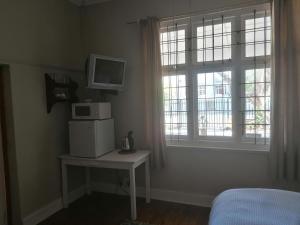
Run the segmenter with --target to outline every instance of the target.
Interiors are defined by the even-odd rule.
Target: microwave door
[[[78,117],[89,117],[91,114],[91,107],[89,106],[76,106],[75,109],[75,116]]]

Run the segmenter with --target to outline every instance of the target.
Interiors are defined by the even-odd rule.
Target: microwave
[[[91,103],[76,103],[72,104],[72,118],[76,120],[97,120],[110,119],[111,117],[111,104],[107,102],[95,102]]]

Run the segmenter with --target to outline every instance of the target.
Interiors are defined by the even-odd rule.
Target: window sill
[[[263,154],[269,154],[269,146],[252,145],[238,146],[225,146],[227,145],[219,146],[215,146],[203,145],[200,143],[195,144],[195,143],[180,142],[180,143],[173,144],[175,143],[167,143],[166,148],[167,150],[180,149],[194,150],[207,151],[218,151],[222,152],[226,151],[238,153],[244,153]]]

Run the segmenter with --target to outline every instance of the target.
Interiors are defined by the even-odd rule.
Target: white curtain
[[[300,181],[300,0],[273,0],[274,30],[274,44],[273,48],[275,57],[273,61],[274,65],[273,87],[272,92],[273,96],[272,113],[272,129],[270,149],[271,153],[271,161],[273,176],[276,180],[283,180],[291,182]]]
[[[165,164],[165,148],[164,127],[163,104],[162,74],[161,67],[160,44],[160,32],[159,34],[160,24],[158,18],[148,18],[140,21],[141,34],[142,38],[143,72],[145,84],[144,95],[145,93],[145,114],[146,122],[145,120],[146,134],[146,143],[147,147],[153,151],[152,156],[152,162],[155,167],[163,167]]]

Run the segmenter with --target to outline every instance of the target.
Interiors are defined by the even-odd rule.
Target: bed
[[[234,189],[228,190],[220,194],[214,201],[210,216],[209,225],[300,225],[300,193],[281,190],[269,189],[260,189],[253,188],[249,189]]]

